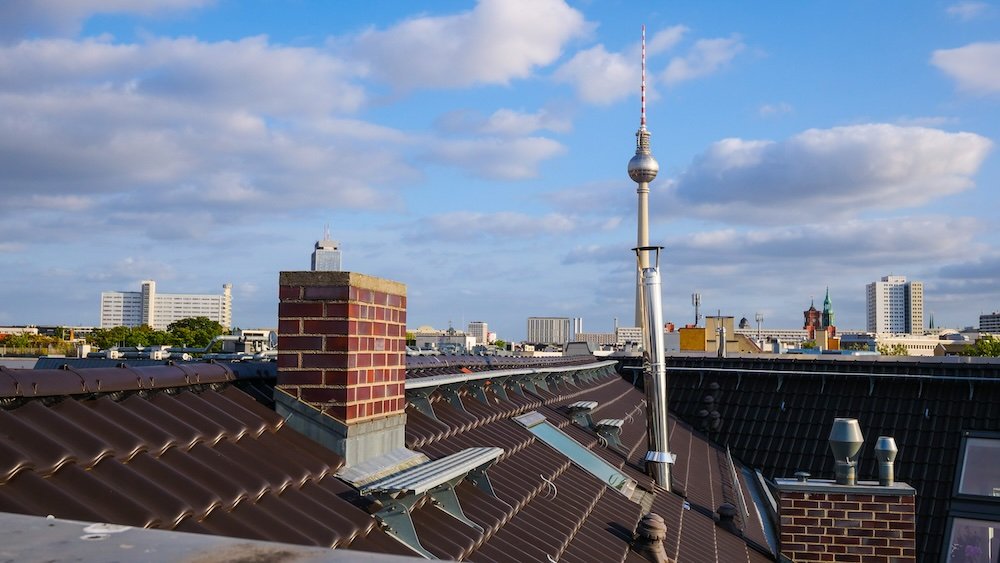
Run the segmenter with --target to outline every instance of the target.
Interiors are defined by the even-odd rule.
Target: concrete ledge
[[[406,296],[406,284],[390,280],[353,272],[333,271],[284,271],[279,273],[279,284],[285,286],[321,287],[334,286],[350,286],[402,296]]]
[[[801,492],[847,494],[865,494],[889,496],[915,496],[916,492],[914,488],[905,483],[897,482],[890,486],[880,486],[877,481],[859,481],[857,485],[851,486],[837,484],[834,480],[816,479],[811,479],[805,482],[789,478],[777,478],[775,483],[780,492]]]

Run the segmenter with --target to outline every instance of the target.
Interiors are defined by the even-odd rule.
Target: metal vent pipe
[[[835,418],[829,438],[829,443],[835,459],[835,475],[836,483],[842,485],[856,485],[857,475],[857,458],[862,446],[864,439],[857,419],[849,418]]]
[[[896,444],[893,437],[881,436],[876,440],[875,453],[879,468],[879,484],[882,486],[892,486],[894,483],[894,461],[897,455],[898,451]]]
[[[670,466],[675,458],[669,453],[668,440],[667,390],[659,265],[660,251],[662,247],[657,246],[635,247],[642,278],[642,331],[645,348],[644,354],[647,360],[644,372],[644,383],[647,407],[647,438],[646,471],[655,481],[658,486],[670,491]],[[655,258],[653,267],[642,267],[641,259],[643,251],[655,251]]]

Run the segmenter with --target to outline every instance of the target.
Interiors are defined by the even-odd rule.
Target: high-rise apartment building
[[[994,313],[980,315],[979,320],[979,328],[980,332],[985,332],[995,334],[1000,334],[1000,312],[992,312]]]
[[[338,241],[331,240],[328,228],[324,234],[324,239],[316,242],[314,250],[311,257],[311,271],[341,271],[341,252]]]
[[[866,287],[867,321],[867,331],[882,334],[915,334],[922,335],[924,331],[924,312],[923,283],[915,281],[908,282],[904,276],[890,276],[883,276],[880,281],[870,283]]]
[[[118,326],[136,327],[145,324],[157,330],[165,330],[169,324],[185,318],[206,317],[228,328],[232,326],[232,309],[231,284],[223,284],[223,294],[173,294],[157,293],[155,281],[143,280],[140,291],[134,292],[114,291],[101,293],[101,328],[110,328]]]
[[[570,340],[572,335],[571,330],[571,319],[563,317],[529,317],[527,320],[527,335],[526,342],[534,344],[552,344],[563,345]]]
[[[476,338],[476,345],[484,345],[488,344],[488,338],[489,334],[488,329],[488,324],[483,321],[471,321],[468,326],[468,334]]]

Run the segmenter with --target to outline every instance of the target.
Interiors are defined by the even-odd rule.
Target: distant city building
[[[526,342],[533,344],[551,344],[562,345],[569,341],[572,335],[571,328],[571,319],[564,317],[529,317],[527,320],[527,333]]]
[[[470,334],[450,328],[441,330],[425,325],[413,330],[412,334],[417,348],[423,350],[435,350],[445,353],[463,354],[471,351],[476,345],[476,338]]]
[[[341,271],[341,252],[338,241],[331,240],[330,237],[329,229],[326,229],[323,240],[317,241],[311,259],[311,271]]]
[[[589,344],[593,350],[597,350],[604,346],[613,345],[617,343],[616,335],[613,333],[594,333],[578,332],[575,336],[574,341],[579,342],[585,342]]]
[[[487,322],[481,321],[471,321],[468,326],[468,334],[476,338],[476,344],[484,345],[488,344],[489,336],[488,326]]]
[[[623,346],[629,343],[636,344],[641,346],[643,344],[642,327],[615,327],[615,343],[619,346]]]
[[[979,315],[979,331],[995,334],[1000,334],[1000,312],[994,312],[990,314]]]
[[[803,312],[805,320],[803,329],[807,331],[810,339],[815,339],[815,335],[817,331],[826,332],[828,336],[832,337],[836,335],[836,328],[834,324],[834,315],[828,287],[827,287],[822,312],[816,309],[813,303],[810,304],[810,308]]]
[[[147,325],[157,330],[165,330],[169,324],[185,318],[206,317],[229,329],[232,324],[231,284],[223,284],[223,294],[175,294],[157,293],[155,281],[145,280],[141,284],[141,290],[137,292],[114,291],[101,293],[100,327],[105,329],[120,326],[133,327]]]
[[[881,281],[873,282],[866,286],[867,319],[867,331],[879,334],[911,334],[924,335],[924,312],[923,283],[915,281],[908,282],[904,276],[890,276],[883,276]]]

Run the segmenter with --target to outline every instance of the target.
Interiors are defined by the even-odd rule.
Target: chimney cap
[[[877,440],[875,446],[875,454],[878,461],[888,463],[893,463],[898,453],[898,449],[893,437],[885,436],[880,436]]]

